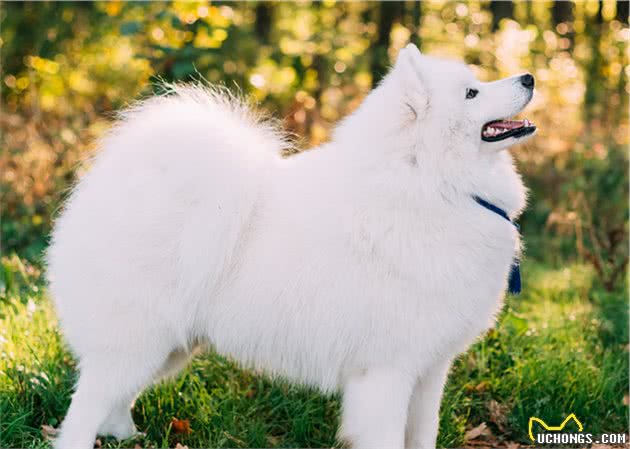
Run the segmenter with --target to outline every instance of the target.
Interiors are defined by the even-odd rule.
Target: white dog
[[[102,142],[90,172],[80,181],[57,222],[48,256],[50,286],[65,337],[80,361],[80,379],[55,447],[62,449],[91,449],[96,434],[127,438],[136,432],[129,410],[136,396],[153,381],[184,368],[196,346],[204,343],[246,365],[327,391],[343,391],[342,438],[356,448],[435,448],[440,398],[451,360],[492,324],[506,289],[508,276],[520,247],[518,229],[509,222],[524,208],[526,193],[506,148],[531,136],[536,129],[530,122],[505,120],[522,110],[533,96],[534,78],[528,74],[488,83],[479,82],[464,64],[423,56],[414,45],[403,48],[393,69],[357,110],[339,125],[330,144],[286,159],[279,155],[289,142],[275,126],[255,115],[244,102],[216,89],[177,87],[168,95],[151,99],[128,111]]]

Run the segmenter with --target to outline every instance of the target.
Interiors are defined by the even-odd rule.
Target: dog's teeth
[[[485,137],[489,137],[494,136],[501,134],[501,130],[491,127],[487,127],[489,128],[484,129],[483,134]]]

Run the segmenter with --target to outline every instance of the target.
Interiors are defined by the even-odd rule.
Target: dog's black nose
[[[526,88],[529,89],[533,89],[535,84],[535,80],[533,76],[530,74],[525,74],[520,77],[521,84]]]

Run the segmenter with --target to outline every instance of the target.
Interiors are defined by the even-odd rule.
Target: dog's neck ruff
[[[516,256],[511,267],[508,283],[508,292],[514,294],[519,294],[521,290],[520,261]],[[500,216],[514,226],[518,231],[520,228],[518,224],[511,220],[506,211],[476,195],[472,197],[477,203],[486,209]]]

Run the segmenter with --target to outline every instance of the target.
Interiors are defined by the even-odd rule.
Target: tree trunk
[[[616,3],[616,19],[624,24],[628,24],[628,18],[630,10],[629,5],[630,7],[630,1],[626,0],[618,0]]]
[[[411,42],[414,43],[420,50],[421,46],[421,39],[420,34],[422,13],[421,9],[422,1],[413,1],[412,18],[412,24],[411,31],[412,29]]]
[[[500,21],[506,18],[512,18],[514,9],[512,1],[494,0],[490,2],[490,8],[492,15],[492,32],[496,31],[499,27]]]
[[[595,18],[595,22],[599,25],[601,26],[603,23],[603,12],[602,14],[603,8],[603,0],[599,0],[598,3],[598,9]]]
[[[552,13],[552,20],[555,29],[561,23],[573,24],[574,16],[574,7],[575,5],[573,1],[557,0],[553,2]],[[573,48],[574,44],[575,34],[571,25],[565,36],[570,40],[569,52]]]
[[[586,125],[589,128],[593,118],[598,115],[606,112],[601,110],[601,69],[602,59],[600,49],[600,41],[602,30],[603,17],[602,12],[603,2],[600,0],[597,13],[591,22],[590,18],[586,17],[586,24],[585,31],[591,51],[591,59],[586,63],[585,72],[587,79],[585,83],[586,89],[584,99],[584,114]]]
[[[560,23],[565,22],[572,22],[574,15],[574,3],[571,1],[561,0],[557,0],[553,2],[552,13],[552,17],[554,25],[556,26]]]
[[[374,50],[372,53],[372,59],[371,70],[374,84],[382,79],[386,72],[389,64],[388,50],[390,43],[390,34],[395,20],[400,18],[404,9],[404,3],[397,1],[385,1],[378,4],[378,10],[379,15],[378,26],[378,35]]]
[[[269,43],[269,39],[273,14],[271,2],[261,1],[257,3],[255,11],[255,31],[260,43],[267,45]]]

